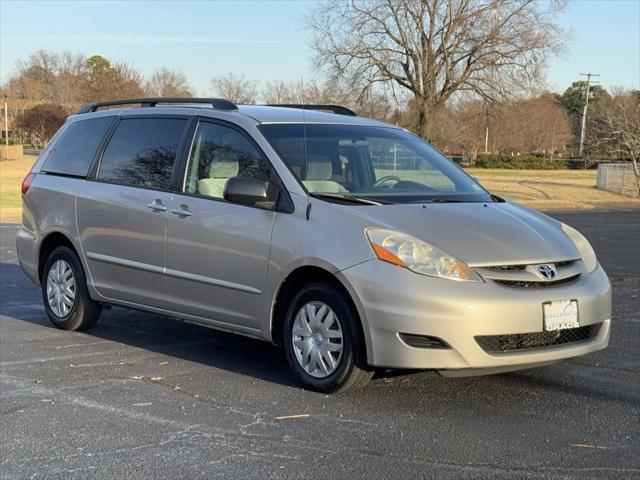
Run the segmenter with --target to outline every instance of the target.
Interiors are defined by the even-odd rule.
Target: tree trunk
[[[421,98],[416,96],[417,119],[416,132],[420,136],[427,141],[431,141],[430,136],[433,119],[433,110],[430,106],[426,98]]]

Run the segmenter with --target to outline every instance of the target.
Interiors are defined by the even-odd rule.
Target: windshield
[[[266,124],[259,127],[264,136],[305,187],[310,194],[328,199],[344,198],[354,200],[359,198],[381,203],[443,202],[492,202],[490,195],[451,161],[421,139],[401,129],[385,127],[321,124]]]

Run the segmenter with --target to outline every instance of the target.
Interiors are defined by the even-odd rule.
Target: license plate
[[[543,303],[544,327],[545,331],[555,331],[563,329],[575,328],[579,327],[578,314],[578,304],[577,300],[560,300]]]

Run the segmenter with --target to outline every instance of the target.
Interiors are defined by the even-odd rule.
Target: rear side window
[[[180,141],[187,123],[187,119],[165,118],[137,118],[135,119],[125,119],[120,122],[104,151],[97,176],[100,180],[129,185],[153,188],[168,189]]]
[[[49,154],[41,170],[48,173],[86,177],[99,146],[114,117],[101,117],[77,121],[68,126],[54,146],[53,150]]]

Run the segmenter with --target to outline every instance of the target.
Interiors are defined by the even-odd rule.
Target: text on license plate
[[[553,331],[562,329],[575,328],[579,327],[578,314],[578,304],[577,300],[560,300],[543,303],[544,325],[544,331]]]

